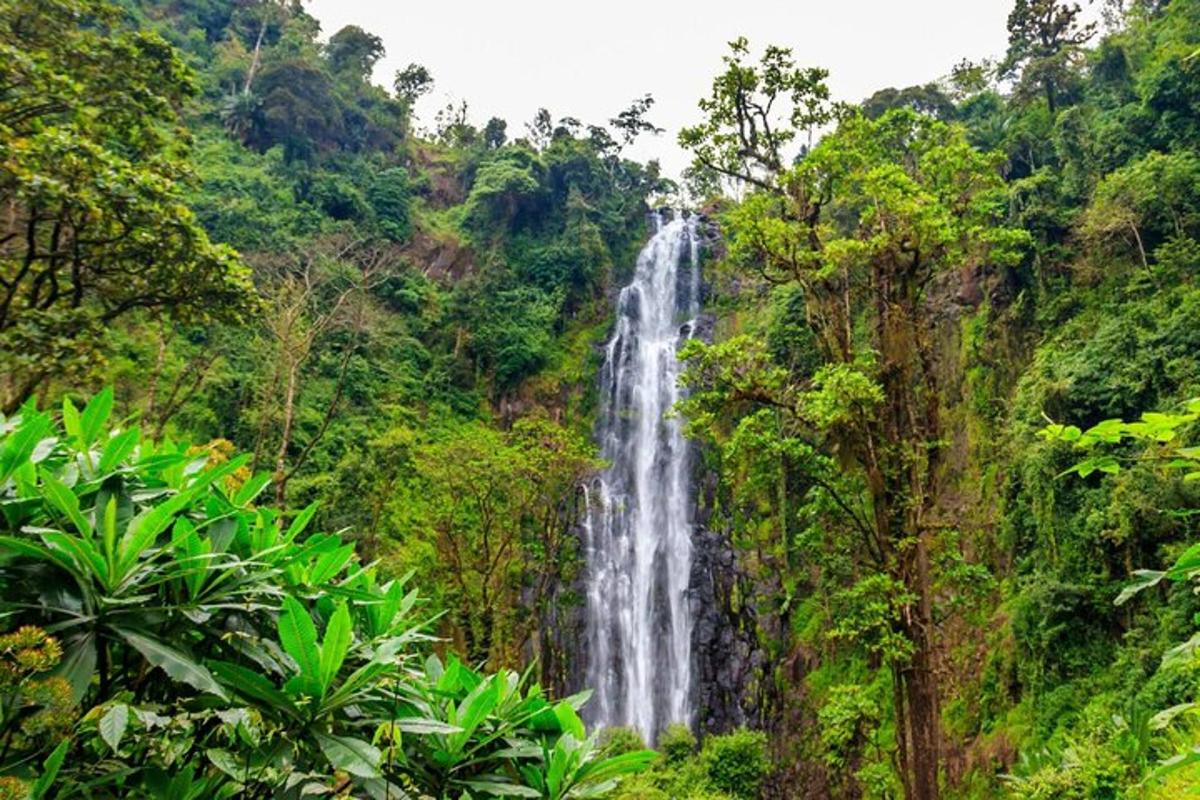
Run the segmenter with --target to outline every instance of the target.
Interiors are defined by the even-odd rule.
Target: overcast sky
[[[376,69],[376,81],[390,86],[395,71],[413,61],[427,66],[436,80],[435,90],[417,106],[420,123],[431,125],[437,108],[466,99],[473,122],[481,123],[494,115],[508,120],[510,137],[521,135],[539,106],[549,108],[555,119],[572,115],[587,124],[604,122],[647,92],[657,101],[650,119],[667,133],[642,140],[629,154],[640,159],[659,158],[668,174],[675,176],[688,160],[674,142],[678,129],[698,120],[697,100],[706,94],[728,42],[740,35],[748,37],[757,54],[766,43],[791,47],[800,66],[823,66],[831,71],[830,85],[836,99],[857,101],[886,86],[902,87],[942,77],[959,59],[1001,56],[1006,46],[1005,22],[1013,0],[697,0],[691,3],[672,0],[420,0],[311,0],[306,4],[327,36],[350,23],[382,37],[388,53]]]

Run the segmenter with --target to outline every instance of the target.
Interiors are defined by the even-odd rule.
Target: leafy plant
[[[51,781],[92,796],[220,797],[291,796],[353,789],[372,797],[403,797],[406,790],[555,798],[591,796],[612,786],[615,778],[643,767],[652,755],[643,751],[605,759],[575,713],[587,696],[554,703],[512,671],[484,677],[451,658],[446,667],[423,652],[430,638],[418,595],[403,578],[382,581],[338,535],[306,532],[317,510],[312,505],[292,517],[253,504],[270,479],[244,470],[245,457],[217,458],[209,449],[144,439],[136,428],[109,427],[113,394],[105,390],[80,410],[67,399],[59,424],[30,405],[0,426],[0,620],[26,626],[0,638],[0,772],[43,793]],[[66,734],[68,738],[46,758],[40,777],[31,767]]]

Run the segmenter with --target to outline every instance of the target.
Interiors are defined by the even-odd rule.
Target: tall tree
[[[757,109],[770,109],[780,93],[805,88],[799,99],[823,97],[823,88],[802,82],[790,59],[775,55],[772,78],[731,61],[704,105],[708,120],[680,137],[697,155],[697,162],[759,187],[725,218],[731,260],[774,281],[799,287],[823,363],[799,386],[743,387],[743,394],[789,414],[810,445],[861,478],[862,501],[840,504],[860,535],[858,557],[874,573],[886,574],[890,630],[871,634],[888,642],[871,648],[886,658],[892,671],[901,778],[907,797],[929,800],[939,793],[939,689],[934,664],[936,640],[930,555],[941,506],[943,422],[939,407],[954,371],[942,368],[935,345],[936,319],[929,288],[936,277],[953,269],[1016,263],[1025,236],[1004,226],[1005,195],[997,157],[973,150],[962,130],[906,110],[892,111],[873,121],[858,114],[845,114],[838,128],[791,168],[785,167],[780,148],[799,131],[773,128],[767,137]],[[828,113],[816,102],[804,118]],[[764,87],[751,94],[744,87]]]
[[[1030,96],[1032,87],[1038,87],[1052,114],[1057,110],[1061,93],[1073,74],[1072,68],[1081,48],[1095,33],[1096,23],[1082,23],[1080,17],[1082,10],[1080,5],[1059,0],[1017,0],[1008,20],[1009,48],[1001,69],[1004,74],[1013,75],[1021,73],[1017,89],[1019,95]]]
[[[94,0],[2,0],[0,8],[0,176],[0,342],[0,407],[10,412],[51,375],[82,375],[92,368],[101,354],[103,329],[118,318],[140,309],[158,310],[176,320],[236,316],[250,297],[247,271],[232,250],[212,244],[182,201],[181,185],[188,180],[187,140],[179,134],[179,109],[194,92],[193,78],[171,47],[156,35],[125,30],[116,7]]]
[[[700,124],[681,130],[680,144],[694,153],[696,167],[716,172],[737,182],[771,190],[774,176],[785,170],[794,154],[789,149],[799,134],[806,134],[805,146],[811,145],[816,130],[834,118],[825,79],[828,71],[818,68],[796,68],[790,49],[772,46],[767,48],[757,65],[749,63],[749,44],[744,37],[730,43],[730,54],[724,57],[725,70],[714,79],[710,95],[698,102],[705,119]]]
[[[379,36],[366,32],[358,26],[350,25],[344,27],[331,36],[326,49],[326,53],[331,68],[335,73],[349,75],[361,80],[368,80],[374,67],[385,52],[382,40]]]
[[[331,425],[345,393],[350,361],[369,334],[369,292],[383,283],[392,264],[388,249],[359,239],[333,238],[319,242],[307,253],[264,260],[257,270],[263,301],[263,321],[273,353],[270,378],[264,383],[254,463],[262,459],[272,421],[280,428],[274,459],[275,501],[283,507],[289,480],[302,467]],[[335,334],[343,334],[330,396],[318,413],[320,421],[298,452],[294,452],[297,418],[305,377],[305,370],[318,347]]]

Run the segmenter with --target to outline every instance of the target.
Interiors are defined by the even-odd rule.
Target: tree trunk
[[[909,800],[937,800],[939,793],[938,773],[939,767],[940,733],[937,684],[932,665],[932,643],[929,636],[930,619],[918,609],[926,602],[917,605],[918,613],[908,627],[907,633],[914,645],[914,653],[904,675],[905,700],[907,707],[906,721],[909,729],[908,738],[911,745],[909,752],[911,779]]]
[[[163,324],[160,321],[158,340],[158,345],[155,364],[149,385],[143,418],[147,422],[151,422],[156,412],[158,389],[165,364],[168,342]]]
[[[260,64],[261,56],[261,48],[268,22],[267,16],[264,15],[256,40],[252,56],[251,62],[248,68],[246,78],[243,86],[242,93],[247,94],[250,92],[253,80]]]
[[[286,488],[288,477],[286,466],[286,459],[291,439],[294,422],[295,410],[295,398],[299,365],[297,361],[289,366],[287,385],[285,392],[284,419],[280,442],[277,452],[274,478],[276,486],[275,498],[277,507],[283,508],[285,502]]]

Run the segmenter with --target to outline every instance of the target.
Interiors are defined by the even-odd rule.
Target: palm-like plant
[[[248,475],[244,458],[222,459],[182,444],[144,440],[137,428],[111,428],[112,393],[105,390],[79,411],[68,399],[63,405],[60,425],[30,405],[0,427],[0,622],[37,626],[63,644],[57,670],[81,710],[72,738],[8,752],[9,733],[23,720],[0,715],[0,775],[18,775],[36,796],[46,796],[53,780],[94,797],[298,797],[315,792],[354,792],[356,796],[404,798],[411,789],[436,796],[587,797],[610,787],[614,778],[648,763],[648,752],[602,761],[577,716],[585,695],[555,703],[513,671],[483,677],[455,659],[425,658],[428,622],[419,617],[420,601],[405,578],[383,582],[338,535],[306,532],[316,510],[311,506],[292,517],[253,504],[271,477]]]

